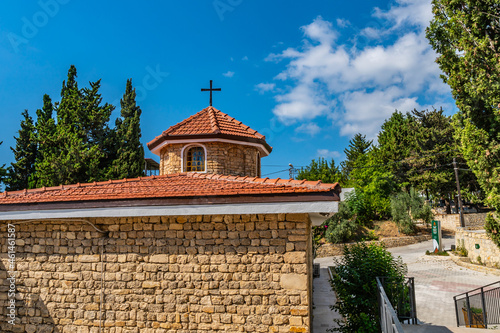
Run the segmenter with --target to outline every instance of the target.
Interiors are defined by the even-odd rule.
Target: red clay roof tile
[[[147,144],[149,149],[153,149],[167,138],[184,137],[194,135],[222,135],[234,137],[243,141],[250,140],[255,140],[263,144],[269,150],[273,149],[265,142],[265,137],[248,126],[211,106],[209,106],[188,118],[170,127],[161,134]]]
[[[164,198],[213,197],[277,194],[308,194],[333,192],[338,194],[340,189],[339,183],[331,184],[324,184],[320,181],[314,182],[308,182],[292,180],[229,176],[194,173],[182,173],[160,176],[143,177],[132,179],[113,180],[83,184],[62,185],[54,187],[0,193],[0,210],[2,205],[19,204],[69,202],[120,200],[125,199]]]

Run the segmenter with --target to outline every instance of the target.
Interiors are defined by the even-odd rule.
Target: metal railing
[[[500,324],[500,281],[493,283],[455,296],[454,297],[455,309],[457,322],[457,326],[463,326],[475,328],[488,328],[488,325],[496,325]]]
[[[405,277],[401,284],[401,281],[386,277],[379,277],[381,283],[393,307],[397,314],[398,320],[403,323],[417,325],[417,317],[416,304],[414,280],[414,277]]]
[[[379,301],[380,315],[381,333],[404,333],[402,326],[394,309],[384,289],[384,287],[379,277],[376,277],[377,288],[378,292],[377,293]]]

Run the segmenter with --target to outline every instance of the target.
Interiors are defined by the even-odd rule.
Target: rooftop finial
[[[202,92],[207,91],[211,92],[210,93],[210,104],[208,105],[212,106],[212,92],[215,91],[221,91],[221,88],[212,88],[212,80],[210,80],[210,87],[209,89],[205,88],[202,88],[201,90]]]

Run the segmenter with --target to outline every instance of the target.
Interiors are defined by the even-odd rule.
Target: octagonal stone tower
[[[233,118],[211,106],[210,106],[177,124],[172,126],[148,143],[148,147],[152,152],[160,157],[160,175],[187,172],[195,172],[226,175],[261,177],[261,158],[269,155],[272,149],[267,143],[264,136]]]

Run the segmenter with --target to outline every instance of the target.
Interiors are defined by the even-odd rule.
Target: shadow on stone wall
[[[2,250],[0,264],[0,276],[2,280],[0,284],[0,328],[1,332],[52,333],[60,333],[60,332],[45,303],[39,292],[26,285],[25,280],[19,277],[20,272],[16,270],[15,289],[15,314],[14,325],[8,322],[13,318],[8,315],[12,312],[8,307],[10,303],[9,291],[12,280],[9,280],[9,275],[6,246],[7,237],[1,237],[1,246]],[[15,256],[18,264],[27,258],[22,254]],[[3,227],[1,232],[5,234]]]

